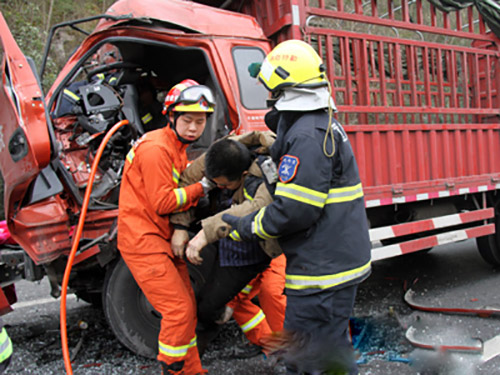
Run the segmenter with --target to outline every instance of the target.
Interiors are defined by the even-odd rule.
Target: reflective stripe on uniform
[[[329,190],[328,194],[323,193],[307,188],[294,184],[289,184],[277,183],[275,195],[282,196],[307,204],[322,208],[323,208],[325,204],[340,203],[354,200],[363,196],[363,192],[361,183],[356,185],[338,188],[333,188]]]
[[[179,181],[180,175],[180,174],[176,169],[173,164],[172,167],[172,173],[173,177],[172,175],[173,180],[175,183],[177,185]]]
[[[68,96],[72,101],[76,102],[80,100],[80,98],[79,96],[68,89],[64,89],[64,95]]]
[[[108,82],[110,85],[114,85],[115,81],[117,81],[117,78],[115,77],[111,77],[108,81]]]
[[[254,219],[253,226],[253,231],[256,235],[265,240],[276,238],[278,238],[278,236],[269,235],[265,230],[262,223],[262,219],[264,215],[266,207],[264,207],[260,209],[258,213]]]
[[[289,289],[299,290],[310,289],[326,289],[332,287],[354,280],[367,274],[370,272],[371,261],[362,266],[351,270],[342,272],[337,274],[318,276],[294,275],[286,274],[286,280],[285,287]]]
[[[152,120],[153,118],[152,114],[150,113],[148,113],[144,115],[141,119],[144,124],[146,124]]]
[[[0,362],[4,361],[12,355],[13,351],[12,343],[4,327],[1,331],[0,334]]]
[[[265,319],[265,316],[262,310],[260,309],[258,313],[251,319],[247,322],[240,326],[240,327],[244,333],[245,333],[253,329]]]
[[[197,337],[195,336],[190,342],[189,344],[185,345],[177,346],[173,346],[165,344],[160,341],[159,342],[159,352],[164,355],[171,357],[182,357],[186,356],[189,349],[193,347],[197,346]]]
[[[97,76],[98,79],[103,80],[105,79],[105,74],[103,73],[98,73]]]
[[[129,163],[133,163],[132,162],[135,156],[135,152],[134,148],[131,148],[126,157],[126,159]]]
[[[235,230],[234,230],[230,232],[229,236],[232,240],[240,242],[241,240],[242,242],[242,240],[239,233]]]
[[[247,200],[252,201],[255,199],[251,196],[249,194],[245,188],[244,187],[243,192],[244,196]]]
[[[334,188],[329,190],[328,196],[326,200],[326,204],[345,202],[354,200],[358,198],[363,197],[362,183],[357,184],[357,185],[339,188]]]
[[[187,201],[187,196],[186,192],[184,188],[179,188],[173,190],[176,196],[177,203],[177,207],[179,208],[183,206]]]
[[[242,293],[246,294],[250,294],[251,290],[252,292],[253,286],[249,284],[245,286],[241,291]]]
[[[279,196],[283,196],[300,202],[318,207],[323,208],[325,204],[327,198],[327,194],[295,184],[291,184],[277,183],[275,195]]]

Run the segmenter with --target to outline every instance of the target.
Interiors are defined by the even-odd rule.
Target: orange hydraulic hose
[[[67,262],[65,271],[62,282],[62,286],[60,308],[60,325],[62,349],[65,368],[67,375],[72,375],[73,373],[70,359],[67,336],[66,317],[66,311],[67,293],[69,278],[76,253],[82,233],[91,193],[94,180],[98,165],[105,147],[113,134],[124,125],[128,124],[129,120],[122,120],[116,124],[107,132],[100,145],[97,151],[93,162],[86,189],[79,220]]]

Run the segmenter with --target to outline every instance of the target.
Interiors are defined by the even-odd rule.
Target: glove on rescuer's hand
[[[233,229],[233,230],[237,231],[239,238],[243,241],[249,241],[255,239],[255,237],[251,230],[252,226],[253,219],[257,212],[251,214],[244,217],[238,217],[233,215],[227,214],[223,214],[222,220],[229,224]]]
[[[216,184],[206,177],[204,176],[200,181],[201,185],[202,184],[204,195],[207,195],[209,191],[216,187]]]

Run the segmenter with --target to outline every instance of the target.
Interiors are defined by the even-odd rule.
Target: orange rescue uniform
[[[272,260],[269,267],[261,273],[248,284],[228,305],[233,309],[233,317],[244,333],[249,341],[262,347],[265,353],[270,349],[272,332],[282,332],[286,306],[286,297],[284,294],[286,259],[283,253]],[[260,307],[254,304],[251,300],[258,295]]]
[[[179,141],[170,126],[147,133],[139,139],[127,155],[120,192],[118,224],[118,247],[134,278],[151,304],[162,316],[159,338],[159,349],[158,360],[164,362],[167,366],[169,373],[191,375],[204,373],[198,353],[195,331],[196,323],[196,309],[194,296],[185,262],[173,255],[170,244],[173,229],[169,221],[169,214],[186,210],[194,206],[203,195],[203,188],[200,182],[179,189],[178,184],[180,175],[187,165],[186,145]]]

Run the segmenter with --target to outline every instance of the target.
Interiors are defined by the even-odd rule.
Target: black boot
[[[204,327],[199,322],[196,330],[197,338],[197,346],[200,359],[201,359],[208,346],[212,340],[216,338],[220,331],[223,326],[215,324],[208,327]]]
[[[181,361],[175,362],[171,364],[166,364],[165,362],[161,361],[160,361],[162,368],[162,374],[165,375],[172,375],[179,374],[179,372],[183,369],[184,365],[184,361]]]

